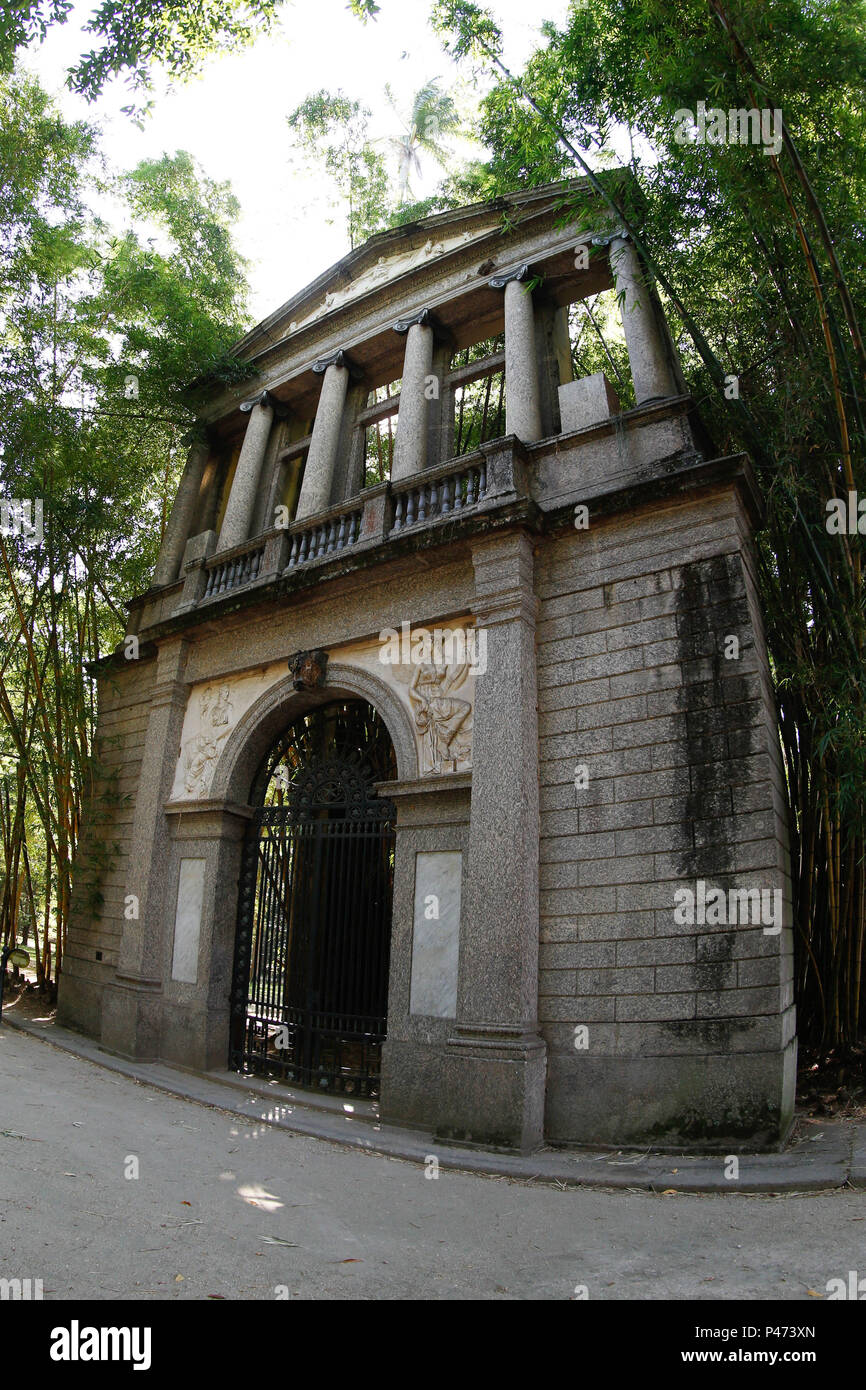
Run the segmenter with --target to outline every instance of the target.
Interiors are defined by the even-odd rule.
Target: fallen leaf
[[[179,1274],[175,1277],[175,1282],[180,1282],[184,1281],[184,1276],[183,1276]]]
[[[678,1189],[669,1188],[664,1190],[661,1195],[678,1195]]]
[[[822,1298],[824,1295],[810,1288],[807,1291],[807,1295],[814,1298]]]
[[[190,1206],[193,1205],[188,1201],[183,1200],[180,1204]]]
[[[268,1243],[278,1245],[298,1248],[297,1243],[276,1237],[265,1236],[262,1239],[264,1243]]]

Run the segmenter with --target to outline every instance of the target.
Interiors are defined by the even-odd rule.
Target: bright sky
[[[286,117],[308,94],[323,87],[363,101],[373,112],[373,133],[399,134],[399,121],[387,103],[383,88],[388,81],[402,110],[422,83],[438,75],[445,87],[457,85],[460,75],[427,23],[429,0],[383,0],[377,21],[363,26],[349,11],[345,0],[289,0],[278,32],[239,54],[211,60],[201,78],[168,91],[157,89],[155,109],[141,131],[120,111],[131,99],[124,82],[115,82],[95,105],[90,106],[64,89],[65,70],[79,54],[94,46],[94,38],[79,29],[96,7],[95,0],[78,0],[68,24],[52,29],[44,46],[26,56],[26,63],[56,96],[65,116],[99,122],[103,130],[105,152],[116,168],[130,168],[140,160],[183,148],[193,154],[210,178],[230,182],[243,210],[236,241],[250,264],[251,308],[255,321],[267,315],[349,250],[342,215],[323,198],[323,179],[313,180],[299,172],[297,157],[292,158]],[[495,0],[491,7],[504,28],[506,61],[517,70],[537,43],[542,20],[563,21],[569,0],[543,0],[539,10],[522,0]],[[428,159],[424,179],[412,192],[423,197],[437,183],[442,172]]]

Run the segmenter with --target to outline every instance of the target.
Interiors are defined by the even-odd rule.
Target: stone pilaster
[[[258,489],[260,476],[274,415],[274,403],[266,391],[260,396],[241,405],[241,410],[249,412],[250,417],[237,465],[219,537],[218,552],[243,543],[248,537]]]
[[[172,639],[160,647],[136,798],[126,895],[132,915],[125,920],[115,979],[105,989],[101,1039],[108,1050],[145,1060],[159,1055],[163,973],[165,957],[165,933],[171,926],[166,901],[166,868],[170,852],[170,834],[164,806],[169,797],[177,761],[188,692],[184,677],[188,644],[182,639]]]
[[[205,466],[209,457],[210,449],[206,440],[198,440],[191,446],[177,495],[170,514],[152,581],[154,587],[171,584],[178,578],[185,547],[193,520],[194,513],[200,494]]]
[[[492,288],[504,288],[506,433],[516,435],[523,443],[532,443],[543,437],[536,346],[533,298],[525,283],[529,278],[529,266],[523,263],[514,270],[491,278],[489,282]]]
[[[460,950],[457,1023],[448,1042],[437,1132],[442,1138],[530,1151],[542,1142],[546,1052],[537,1024],[538,954],[538,836],[539,832],[535,634],[532,542],[522,531],[477,541],[474,551],[477,626],[487,631],[487,669],[476,677],[470,834],[464,884]]]
[[[434,334],[429,311],[424,309],[413,317],[399,320],[395,325],[395,332],[406,334],[406,341],[396,436],[391,476],[392,483],[421,472],[427,463],[429,402],[426,395],[427,382],[432,373]]]
[[[295,519],[299,520],[326,510],[330,505],[350,372],[345,353],[338,351],[328,357],[318,360],[313,367],[314,372],[324,376],[303,477]]]
[[[614,236],[610,244],[610,262],[618,295],[622,294],[622,317],[630,365],[635,391],[636,404],[677,394],[662,334],[638,257],[632,242],[626,236]]]

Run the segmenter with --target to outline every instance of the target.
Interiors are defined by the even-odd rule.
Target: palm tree
[[[440,165],[444,165],[449,153],[440,138],[459,129],[460,121],[453,96],[439,89],[439,78],[434,78],[423,85],[415,94],[408,117],[404,121],[404,133],[390,141],[398,155],[398,201],[401,206],[407,201],[410,179],[413,173],[420,176],[421,168],[419,155],[422,151],[433,156]],[[386,84],[386,93],[393,110],[397,108],[391,89]]]

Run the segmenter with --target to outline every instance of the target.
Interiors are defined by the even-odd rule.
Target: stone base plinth
[[[546,1069],[546,1044],[536,1035],[528,1034],[508,1040],[488,1032],[478,1031],[469,1037],[465,1032],[450,1041],[442,1061],[442,1083],[437,1109],[436,1137],[445,1141],[530,1153],[543,1144],[544,1100]]]
[[[737,1145],[753,1150],[778,1148],[788,1135],[793,1116],[797,1049],[795,1038],[783,1051],[702,1056],[597,1057],[551,1053],[545,1128],[547,1142],[576,1145],[627,1145],[737,1152]]]
[[[154,1061],[161,1055],[161,999],[159,991],[116,982],[106,986],[103,996],[101,1042],[105,1049],[118,1055],[138,1061]]]

